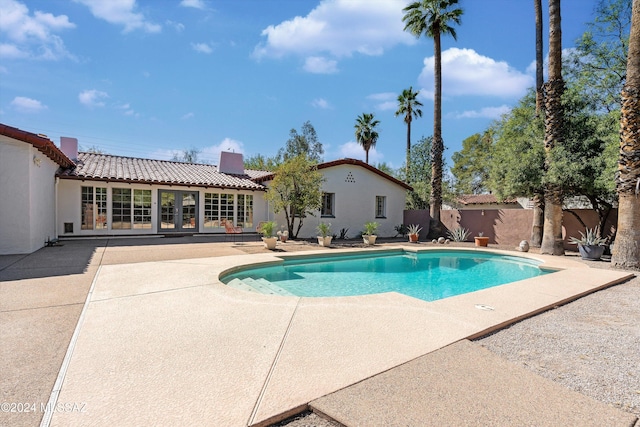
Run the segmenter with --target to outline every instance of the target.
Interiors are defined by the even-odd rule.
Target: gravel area
[[[568,388],[640,417],[640,276],[622,284],[605,289],[570,303],[522,321],[475,341],[489,350],[544,377],[560,383]],[[299,427],[333,427],[338,425],[308,412],[282,422],[276,426]],[[605,260],[597,262],[583,261],[593,268],[610,268],[610,263]],[[567,252],[567,256],[579,258],[575,253]]]

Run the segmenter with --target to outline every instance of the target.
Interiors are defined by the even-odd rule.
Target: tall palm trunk
[[[409,118],[407,122],[406,120],[407,126],[407,130],[406,153],[406,182],[410,184],[410,165],[411,159],[410,155],[411,145],[411,112],[409,112]]]
[[[543,78],[543,38],[542,11],[541,0],[534,0],[535,17],[536,49],[536,116],[542,112],[544,115]],[[531,247],[540,247],[542,242],[544,218],[544,192],[541,190],[535,193],[533,199],[533,219],[531,241]]]
[[[439,227],[440,219],[440,211],[442,203],[442,157],[444,149],[441,128],[441,103],[442,83],[441,50],[440,29],[436,24],[433,31],[434,35],[434,77],[435,81],[434,96],[434,127],[432,149],[432,170],[431,185],[430,208],[430,215],[437,229]]]
[[[550,165],[553,160],[551,155],[555,146],[562,143],[563,125],[563,109],[561,101],[564,90],[564,83],[562,77],[561,19],[560,10],[560,0],[549,0],[549,80],[545,85],[545,135],[546,167]],[[564,254],[562,231],[562,209],[563,195],[562,188],[556,184],[546,184],[544,190],[545,204],[544,215],[543,237],[541,247],[541,253],[545,254],[560,255]]]
[[[620,146],[618,166],[617,189],[619,200],[618,226],[612,256],[612,263],[614,267],[640,270],[640,0],[634,0],[632,11],[632,20],[627,61],[626,83],[622,91]]]

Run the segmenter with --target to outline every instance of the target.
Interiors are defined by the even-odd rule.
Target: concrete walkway
[[[303,298],[260,295],[232,289],[217,282],[218,273],[243,263],[273,261],[278,253],[267,253],[251,243],[236,246],[195,239],[150,239],[66,242],[64,247],[46,248],[27,257],[0,258],[1,318],[3,350],[1,368],[10,375],[1,379],[4,401],[46,402],[62,365],[57,411],[0,414],[1,425],[36,425],[42,417],[53,426],[170,425],[266,425],[324,401],[315,399],[332,396],[331,402],[341,401],[339,390],[357,390],[350,385],[377,381],[381,372],[403,378],[401,365],[408,366],[442,348],[454,349],[453,358],[462,344],[452,344],[625,279],[628,273],[593,269],[569,259],[536,256],[563,270],[554,274],[429,303],[394,293],[345,298]],[[592,413],[582,410],[606,405],[569,396],[552,387],[542,396],[560,401],[580,419],[592,419]],[[469,364],[462,358],[448,370],[451,386],[466,386]],[[346,425],[411,425],[401,419],[357,422],[358,416],[346,420]],[[502,365],[485,356],[486,373],[491,366],[513,379],[521,373],[509,374]],[[79,318],[77,333],[65,364],[64,356]],[[633,416],[614,410],[619,420],[634,420]],[[403,392],[408,401],[415,395],[410,387]],[[477,305],[490,305],[494,310],[478,310]],[[245,255],[250,246],[259,254]],[[375,393],[366,393],[376,406]]]

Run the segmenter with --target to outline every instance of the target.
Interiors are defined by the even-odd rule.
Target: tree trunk
[[[543,89],[542,89],[544,76],[543,75],[543,33],[541,0],[534,0],[536,36],[536,92],[536,117],[544,107]]]
[[[544,193],[536,193],[533,198],[533,219],[531,241],[531,246],[539,248],[541,246],[543,233],[544,221]]]
[[[620,268],[640,270],[640,0],[635,0],[633,4],[632,17],[627,63],[626,84],[622,91],[621,125],[620,138],[620,149],[616,184],[619,198],[618,226],[612,256],[612,266]]]
[[[560,0],[549,0],[549,81],[544,85],[545,113],[545,135],[546,169],[550,166],[553,160],[551,155],[555,146],[562,143],[564,121],[563,116],[562,95],[564,91],[564,83],[562,79],[562,55],[561,32]],[[562,231],[562,208],[563,192],[561,187],[557,184],[547,184],[544,190],[545,202],[543,235],[541,249],[541,254],[564,255]]]
[[[444,150],[441,132],[441,91],[442,84],[440,29],[438,25],[434,25],[433,31],[434,35],[434,77],[435,81],[434,94],[434,130],[432,148],[432,169],[431,186],[430,209],[430,215],[433,221],[438,225],[440,221],[440,211],[442,203],[442,155]]]
[[[411,158],[410,160],[411,142],[411,117],[409,116],[409,120],[407,122],[407,130],[406,153],[406,182],[410,184],[410,164]],[[408,115],[410,115],[412,111],[409,111]]]

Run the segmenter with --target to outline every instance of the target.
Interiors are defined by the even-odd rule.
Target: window
[[[231,222],[235,221],[234,220],[234,195],[230,194],[220,194],[220,220],[227,220]]]
[[[112,193],[112,229],[131,229],[131,189],[113,188]]]
[[[253,196],[240,194],[238,197],[238,207],[237,224],[235,225],[245,228],[253,228]]]
[[[151,190],[141,190],[135,189],[133,192],[133,228],[138,229],[152,229],[151,208],[152,204],[151,199]]]
[[[92,230],[93,228],[94,194],[94,187],[81,187],[81,230]]]
[[[386,216],[386,196],[376,196],[376,218],[385,218]]]
[[[220,194],[216,193],[205,193],[204,202],[204,228],[216,228],[221,226],[220,219]]]
[[[95,188],[82,186],[81,189],[81,229],[84,230],[103,229],[107,229],[107,217],[106,213],[107,207],[107,189],[99,187]]]
[[[335,215],[334,209],[335,193],[323,193],[322,200],[321,217],[334,217]]]

